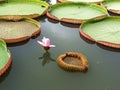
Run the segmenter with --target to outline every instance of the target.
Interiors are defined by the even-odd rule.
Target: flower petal
[[[54,45],[50,45],[51,43],[50,44],[50,39],[45,37],[43,37],[42,40],[42,42],[38,40],[37,42],[44,47],[57,47]]]
[[[42,42],[45,42],[45,39],[47,38],[43,37],[42,40]]]
[[[44,43],[40,41],[37,41],[40,45],[44,46]]]
[[[48,47],[57,47],[55,45],[51,45]]]
[[[49,48],[50,44],[50,39],[46,39],[44,43],[46,47],[47,45]]]

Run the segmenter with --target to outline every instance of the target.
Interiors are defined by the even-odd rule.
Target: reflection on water
[[[107,50],[114,52],[120,52],[120,49],[118,48],[111,48],[111,47],[100,44],[93,41],[91,41],[84,37],[79,33],[81,39],[82,39],[87,43],[91,44],[95,44],[101,48]]]
[[[87,43],[91,44],[95,44],[95,42],[94,41],[90,41],[90,40],[82,36],[80,32],[79,34],[81,39],[82,39]]]
[[[12,64],[5,73],[1,76],[0,77],[0,83],[1,83],[6,79],[10,72],[12,68]]]
[[[120,52],[120,48],[112,48],[108,46],[103,45],[98,43],[96,43],[97,45],[98,46],[103,49],[108,50],[114,52]]]
[[[80,26],[80,24],[76,24],[63,22],[59,22],[61,23],[61,25],[72,28],[79,28]]]
[[[51,61],[55,62],[55,61],[52,57],[51,59],[51,54],[47,51],[43,54],[43,56],[38,58],[41,60],[44,60],[42,62],[42,66],[46,65],[45,64],[50,62]]]
[[[14,47],[24,45],[27,43],[29,43],[27,42],[31,39],[28,39],[20,42],[14,43],[9,43],[7,44],[9,48],[10,47]]]

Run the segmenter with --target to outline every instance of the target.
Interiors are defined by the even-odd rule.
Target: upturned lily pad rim
[[[120,19],[120,17],[118,16],[110,16],[108,17],[107,17],[103,19],[99,20],[97,19],[93,19],[89,20],[82,24],[81,25],[79,31],[82,36],[93,42],[95,42],[99,44],[113,48],[115,48],[120,49],[120,44],[112,43],[107,41],[97,40],[96,40],[87,34],[82,30],[82,27],[84,27],[84,25],[92,22],[98,22],[107,18],[110,19],[111,18],[115,19],[113,18]],[[97,29],[96,28],[96,30],[97,30]],[[117,38],[116,37],[116,39],[117,39]]]
[[[63,18],[59,19],[59,18],[55,16],[50,13],[52,8],[53,10],[55,10],[53,9],[63,5],[64,6],[65,5],[78,4],[79,5],[80,4],[85,6],[86,4],[86,6],[89,5],[91,7],[98,8],[103,12],[106,14],[92,18],[91,19],[95,19],[93,18],[101,19],[107,17],[108,15],[107,9],[101,6],[94,4],[87,3],[81,2],[62,2],[64,3],[59,3],[52,5],[51,6],[47,12],[46,15],[50,18],[55,20],[69,23],[78,24],[84,23],[85,21],[90,20],[90,19],[75,19],[67,18]]]
[[[41,27],[40,23],[36,20],[29,18],[21,18],[20,22],[21,21],[26,21],[34,24],[38,27],[40,28]],[[14,22],[12,20],[4,19],[5,18],[0,18],[0,21],[9,21],[7,22],[11,21]],[[17,22],[19,22],[18,20]]]
[[[11,1],[16,2],[30,2],[28,1],[33,2],[31,1],[35,2],[39,2],[40,1],[44,2],[46,1],[38,0],[6,0],[9,2],[13,2]]]
[[[8,55],[9,53],[9,58],[7,62],[3,67],[4,68],[0,69],[0,76],[1,76],[5,73],[12,63],[12,56],[10,52],[7,48],[7,46],[4,40],[0,39],[0,48],[2,46],[7,53],[5,54]]]
[[[0,71],[0,76],[2,76],[8,69],[11,65],[12,63],[12,57],[11,55],[7,63]]]
[[[87,58],[82,54],[77,52],[65,52],[65,53],[60,55],[57,59],[57,62],[60,67],[65,70],[70,71],[76,71],[83,72],[87,71],[89,66]],[[64,58],[66,57],[72,57],[77,58],[81,61],[82,65],[80,66],[78,66],[70,64],[64,62]]]
[[[110,12],[116,14],[120,14],[120,8],[119,10],[117,9],[108,9],[106,5],[107,3],[116,2],[120,2],[120,0],[103,0],[105,1],[101,2],[101,6],[103,6]]]
[[[0,18],[11,20],[16,21],[21,20],[23,18],[36,18],[40,16],[45,15],[48,10],[50,6],[47,2],[39,0],[8,0],[8,2],[6,2],[0,3],[0,4],[4,4],[15,3],[26,3],[27,5],[27,2],[36,3],[38,3],[42,5],[46,8],[42,13],[35,13],[27,15],[15,15],[17,14],[9,15],[0,15]]]
[[[36,37],[39,33],[40,35],[41,30],[41,26],[39,22],[33,19],[29,18],[23,18],[20,20],[16,22],[24,21],[32,23],[38,27],[38,31],[37,29],[34,33],[33,32],[31,36],[25,36],[20,38],[8,39],[0,38],[2,39],[7,43],[15,43],[24,41],[30,39],[32,37]],[[2,20],[0,17],[0,21],[8,21],[8,22],[12,21],[13,22],[12,20],[7,20],[2,18]]]
[[[88,2],[84,1],[76,1],[72,0],[74,1],[64,0],[56,0],[59,2],[79,2],[92,3],[99,4],[105,0],[99,0],[94,2],[93,0],[93,2],[89,2],[88,0]]]

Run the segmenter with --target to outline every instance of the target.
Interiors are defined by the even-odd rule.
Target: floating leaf
[[[79,72],[83,71],[81,72],[86,71],[88,70],[88,68],[89,65],[87,59],[83,54],[75,52],[67,52],[63,54],[58,57],[57,62],[59,66],[65,70],[72,71],[81,71]]]
[[[41,29],[40,26],[39,22],[36,21],[36,20],[24,18],[25,19],[20,20],[22,21],[17,21],[17,22],[5,20],[1,19],[0,22],[0,29],[1,27],[0,32],[0,38],[4,39],[7,43],[13,43],[23,41],[28,39],[33,36],[35,36],[40,33],[41,30],[39,29]]]
[[[50,10],[47,12],[47,16],[53,19],[66,22],[78,24],[85,22],[87,20],[94,18],[102,18],[106,17],[108,13],[106,9],[98,5],[94,4],[81,3],[79,2],[80,3],[72,2],[64,2],[66,3],[62,3],[56,4],[51,6]]]
[[[12,58],[11,54],[7,48],[6,44],[1,38],[0,40],[0,77],[5,71],[6,73],[6,70],[10,67],[12,60]]]
[[[120,0],[105,0],[103,3],[103,4],[108,10],[109,11],[113,13],[120,14]]]
[[[0,3],[0,18],[3,18],[11,20],[18,20],[24,17],[35,18],[45,14],[48,9],[49,6],[50,5],[43,1],[38,0],[40,1],[36,0],[23,0],[25,1],[21,0],[8,0],[8,2],[2,3]]]
[[[120,17],[118,16],[109,16],[111,17],[107,17],[101,20],[91,20],[86,22],[81,25],[80,30],[81,35],[88,39],[92,41],[94,41],[103,45],[115,48],[120,48],[120,36],[119,38],[120,34]]]

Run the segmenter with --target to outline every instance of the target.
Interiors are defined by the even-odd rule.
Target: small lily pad
[[[111,47],[116,48],[120,48],[120,17],[118,16],[109,16],[111,17],[107,17],[101,20],[90,20],[84,23],[80,26],[80,31],[81,35],[88,39],[92,41],[94,41],[100,44]]]
[[[8,2],[0,3],[0,18],[3,18],[11,20],[18,20],[24,17],[33,18],[35,18],[45,14],[49,7],[49,4],[43,1],[33,0],[8,0]]]
[[[60,2],[69,2],[67,1],[74,2],[83,2],[90,3],[94,3],[98,4],[103,1],[105,0],[57,0]]]
[[[0,32],[0,38],[6,41],[6,43],[13,43],[23,41],[28,39],[33,36],[35,36],[40,33],[41,30],[39,22],[36,22],[38,21],[31,19],[25,18],[19,21],[14,22],[14,21],[0,19],[0,29],[1,27]]]
[[[6,73],[6,71],[10,66],[12,62],[12,57],[10,52],[7,48],[6,44],[1,38],[0,40],[0,77],[5,71]]]
[[[72,71],[78,71],[83,72],[88,70],[89,65],[87,59],[83,54],[75,52],[67,52],[63,54],[58,57],[57,62],[59,66],[65,70]]]
[[[94,18],[103,18],[107,16],[108,14],[107,10],[104,8],[98,5],[94,4],[90,4],[78,2],[63,2],[65,3],[61,3],[53,5],[51,7],[47,13],[47,16],[53,19],[65,22],[79,24],[85,22],[87,20]]]
[[[120,0],[106,0],[102,3],[108,10],[108,11],[116,14],[120,14]]]

